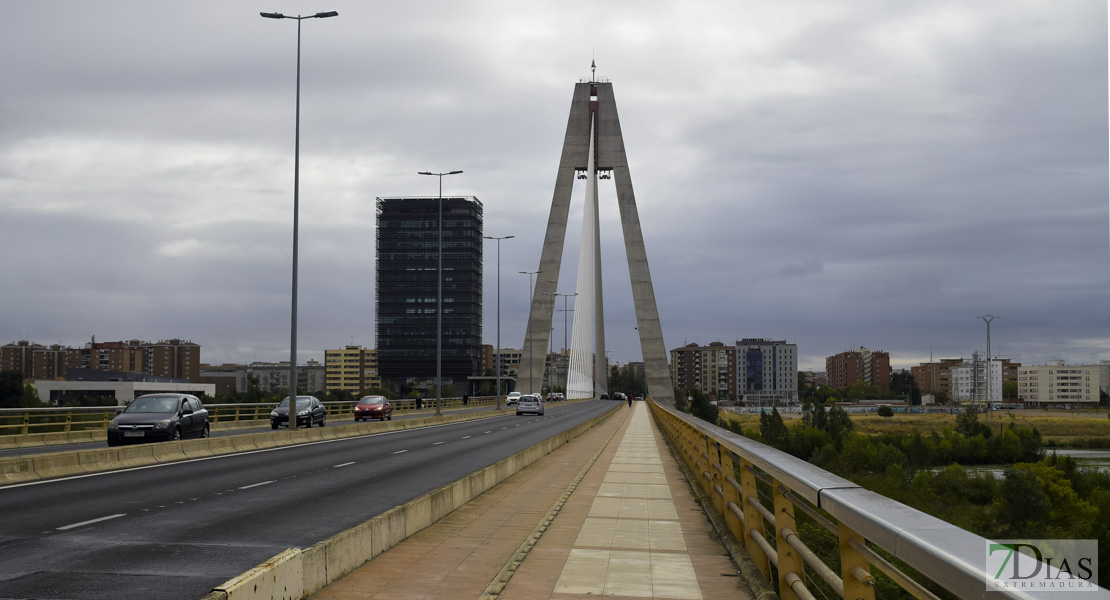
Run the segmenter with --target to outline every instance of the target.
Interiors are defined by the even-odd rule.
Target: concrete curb
[[[296,600],[315,593],[345,576],[369,560],[430,525],[489,489],[616,413],[622,405],[617,405],[597,417],[451,483],[445,485],[303,550],[289,549],[216,588],[202,600]]]

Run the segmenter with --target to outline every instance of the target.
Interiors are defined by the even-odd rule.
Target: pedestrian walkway
[[[476,499],[369,562],[314,597],[323,600],[499,598],[505,600],[576,600],[589,598],[730,599],[751,596],[698,505],[644,403],[635,403]]]

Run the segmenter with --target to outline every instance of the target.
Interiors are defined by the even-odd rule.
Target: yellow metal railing
[[[655,419],[733,537],[745,548],[746,552],[768,582],[776,581],[780,597],[786,600],[840,597],[850,599],[874,600],[876,592],[875,570],[882,573],[907,594],[920,600],[937,600],[935,591],[947,590],[959,598],[984,597],[988,584],[983,567],[984,538],[875,493],[788,454],[664,406],[650,402]],[[824,559],[802,537],[798,521],[803,513],[811,539],[823,534]],[[1027,597],[1017,592],[1002,591],[1000,597]]]

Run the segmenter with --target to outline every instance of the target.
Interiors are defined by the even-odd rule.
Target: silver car
[[[540,415],[544,415],[544,407],[543,403],[538,395],[522,395],[517,405],[516,412],[517,415],[521,415],[527,413]]]

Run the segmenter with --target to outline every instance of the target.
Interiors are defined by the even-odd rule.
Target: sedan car
[[[507,396],[506,401],[506,405],[509,406],[516,405],[519,401],[522,396],[521,392],[510,392]]]
[[[187,394],[168,393],[164,394],[148,394],[136,398],[113,419],[109,423],[107,429],[107,441],[109,446],[154,441],[178,440],[189,437],[208,438],[210,431],[208,412],[198,398]]]
[[[322,427],[325,426],[326,409],[320,400],[313,396],[297,396],[296,407],[296,419],[297,427],[312,427],[315,423]],[[270,417],[271,427],[275,429],[282,425],[288,425],[289,417],[289,398],[285,397],[281,402],[271,413]]]
[[[517,404],[516,413],[518,415],[528,413],[540,415],[544,415],[544,407],[543,403],[538,395],[523,395]]]
[[[366,419],[376,418],[383,421],[392,419],[392,406],[384,396],[365,396],[359,400],[358,404],[353,409],[354,420],[359,421]]]

